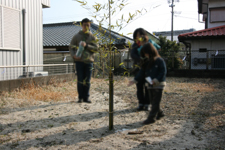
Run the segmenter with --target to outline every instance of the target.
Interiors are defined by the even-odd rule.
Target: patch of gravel
[[[167,86],[164,92],[162,103],[162,107],[166,115],[165,117],[153,124],[149,125],[142,125],[142,121],[147,118],[149,112],[142,111],[138,113],[135,109],[137,105],[136,90],[136,86],[127,87],[127,79],[115,77],[114,88],[114,129],[110,131],[108,126],[109,122],[108,112],[109,106],[108,83],[103,79],[92,79],[91,92],[90,98],[92,102],[91,104],[83,103],[76,103],[77,99],[72,97],[58,101],[45,101],[26,99],[15,99],[16,93],[7,94],[1,97],[0,134],[0,149],[8,150],[13,149],[27,149],[48,150],[63,149],[112,150],[126,150],[151,149],[155,150],[162,149],[186,150],[199,149],[225,149],[225,113],[224,98],[225,94],[224,85],[224,80],[214,79],[199,79],[177,78],[167,78]],[[132,132],[142,131],[141,134],[128,134]],[[76,86],[72,82],[70,86]],[[67,92],[63,93],[68,97]],[[70,85],[65,83],[66,86]]]

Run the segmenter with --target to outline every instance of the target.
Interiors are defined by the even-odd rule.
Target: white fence
[[[225,50],[206,50],[202,52],[201,52],[198,50],[192,50],[191,55],[191,69],[211,70],[225,70]]]
[[[69,63],[71,64],[55,64],[37,65],[29,65],[11,66],[0,66],[0,81],[3,80],[9,80],[22,78],[33,77],[42,76],[46,76],[60,74],[73,73],[74,71],[74,67],[73,63]]]
[[[75,71],[75,66],[72,59],[68,53],[68,55],[61,54],[62,53],[59,53],[55,54],[45,54],[45,58],[44,63],[47,63],[43,65],[26,65],[6,66],[0,66],[0,81],[6,80],[10,80],[24,78],[42,76],[46,76],[59,74],[74,73]],[[113,65],[115,69],[120,68],[124,68],[131,69],[133,64],[133,60],[132,62],[129,53],[128,55],[128,50],[123,50],[125,51],[121,51],[118,53],[114,53],[112,54],[113,58]],[[100,61],[99,54],[96,54],[94,66],[93,75],[102,74],[107,73],[107,65],[109,65],[109,56],[108,56]],[[68,59],[64,59],[66,58],[67,55]],[[123,63],[123,65],[119,64]],[[64,62],[64,64],[61,63]],[[47,64],[50,63],[52,64]]]

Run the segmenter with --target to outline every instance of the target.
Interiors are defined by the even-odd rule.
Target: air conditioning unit
[[[37,77],[44,76],[48,76],[48,72],[37,71],[35,72],[31,72],[29,73],[29,77]]]

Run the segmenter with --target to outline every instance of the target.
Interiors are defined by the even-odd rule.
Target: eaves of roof
[[[220,26],[206,29],[192,32],[187,33],[183,34],[180,34],[178,37],[179,41],[181,42],[186,40],[199,39],[210,39],[221,38],[225,38],[225,25],[221,26]]]
[[[159,40],[159,38],[153,34],[149,33],[151,32],[146,31],[147,33],[148,34],[155,38],[157,40]]]
[[[80,22],[76,22],[74,25],[74,22],[67,22],[63,23],[43,24],[43,46],[47,47],[56,46],[69,46],[71,40],[74,35],[78,33],[81,29],[80,25],[79,27]],[[133,41],[131,38],[124,36],[122,36],[117,33],[113,31],[111,31],[112,39],[114,39],[116,41],[112,44],[118,44],[122,43],[117,39],[125,39],[125,43],[129,42],[128,41],[132,42]],[[90,29],[92,33],[96,33],[98,30],[98,25],[92,23]],[[96,38],[109,39],[109,30],[105,29],[107,28],[102,28],[107,31],[106,32],[105,36],[101,37]],[[98,34],[96,35],[98,36]]]

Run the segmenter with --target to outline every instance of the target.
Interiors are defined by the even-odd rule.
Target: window
[[[21,36],[22,32],[21,23],[21,17],[22,19],[21,11],[14,9],[2,6],[0,6],[0,49],[9,50],[21,50]]]
[[[225,7],[221,8],[210,8],[210,22],[225,22],[225,14],[224,16],[225,12]]]
[[[199,48],[199,52],[207,52],[207,49],[205,48]]]
[[[216,69],[220,69],[225,68],[225,55],[221,54],[223,55],[216,55],[218,56],[212,55],[212,58],[211,56],[212,59],[212,68]]]

